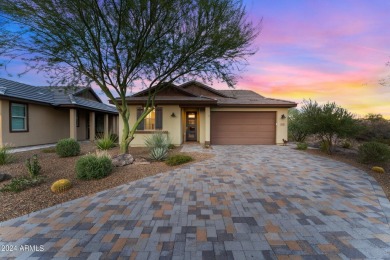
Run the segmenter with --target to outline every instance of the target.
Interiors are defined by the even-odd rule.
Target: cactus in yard
[[[381,167],[376,166],[372,167],[372,169],[374,172],[381,173],[385,173],[384,169]]]
[[[71,183],[68,179],[61,179],[53,183],[51,187],[51,191],[55,193],[60,193],[66,191],[71,188],[72,184]]]

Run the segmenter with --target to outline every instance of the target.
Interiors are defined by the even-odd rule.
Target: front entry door
[[[186,115],[186,141],[197,141],[197,113],[195,112],[187,112]]]

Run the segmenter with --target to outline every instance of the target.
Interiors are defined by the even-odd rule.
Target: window
[[[160,107],[156,107],[153,111],[148,114],[145,118],[139,125],[137,129],[138,130],[162,130],[162,108]],[[142,114],[144,110],[144,108],[140,107],[138,108],[137,109],[137,118],[139,118]]]
[[[28,131],[28,108],[27,104],[15,103],[10,102],[10,131],[13,132],[24,132]]]
[[[145,117],[144,122],[144,130],[155,130],[155,110],[154,110],[151,112]]]

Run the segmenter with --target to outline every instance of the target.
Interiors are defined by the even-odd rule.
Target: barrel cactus
[[[55,193],[60,193],[66,191],[70,189],[72,185],[70,181],[67,179],[61,179],[53,183],[51,187],[51,191]]]
[[[372,169],[374,172],[381,173],[385,173],[384,169],[381,167],[376,166],[372,167]]]

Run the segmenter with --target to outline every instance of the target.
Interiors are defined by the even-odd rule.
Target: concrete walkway
[[[275,258],[310,259],[385,258],[390,256],[390,231],[388,220],[390,213],[390,204],[375,181],[365,173],[346,164],[311,155],[283,146],[214,146],[209,152],[217,154],[214,158],[128,184],[23,217],[0,223],[0,257],[38,258],[105,259],[127,258],[136,259],[271,259]],[[201,149],[196,146],[188,146],[183,149],[195,151]]]

